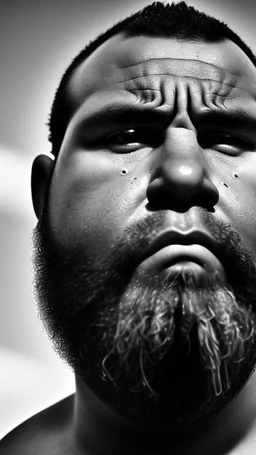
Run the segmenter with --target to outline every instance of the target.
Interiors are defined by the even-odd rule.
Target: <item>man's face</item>
[[[199,418],[195,410],[223,406],[223,392],[230,399],[242,388],[253,367],[244,367],[253,357],[252,337],[255,308],[254,295],[256,242],[255,237],[256,213],[255,201],[256,185],[256,105],[255,101],[256,71],[252,63],[234,43],[193,43],[153,37],[126,37],[119,35],[106,42],[74,72],[70,86],[73,114],[66,132],[53,175],[41,227],[36,234],[41,249],[37,256],[37,267],[43,271],[37,282],[43,317],[47,320],[58,348],[95,392],[115,409],[143,413],[164,422]],[[122,390],[115,402],[116,385]],[[237,383],[232,380],[231,375],[238,377]],[[174,412],[167,416],[170,405]],[[102,378],[99,363],[103,368]]]

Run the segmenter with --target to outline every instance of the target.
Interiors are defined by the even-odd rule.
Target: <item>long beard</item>
[[[223,282],[217,275],[212,283],[199,284],[195,276],[188,274],[177,275],[174,279],[161,282],[156,279],[146,286],[134,279],[134,271],[141,257],[141,253],[151,240],[153,228],[157,231],[161,226],[162,220],[160,215],[154,216],[124,233],[104,262],[94,263],[86,258],[80,245],[70,247],[62,252],[51,237],[46,217],[39,223],[34,233],[34,256],[35,284],[40,315],[55,349],[58,353],[99,397],[118,412],[144,418],[148,421],[179,422],[191,422],[222,407],[240,391],[254,367],[255,337],[255,317],[256,273],[255,266],[248,252],[238,237],[229,227],[214,225],[214,235],[225,249],[229,271],[229,284]]]
[[[105,327],[111,335],[103,341],[107,347],[107,354],[102,363],[104,377],[112,382],[118,390],[126,388],[134,394],[143,394],[156,404],[163,397],[169,396],[168,400],[179,419],[183,421],[187,418],[191,420],[210,411],[219,396],[225,396],[230,390],[233,378],[240,374],[241,366],[254,347],[254,318],[251,310],[239,305],[231,288],[226,285],[217,274],[213,282],[198,283],[197,277],[191,273],[184,273],[176,276],[170,281],[160,282],[156,279],[150,286],[136,282],[129,285],[124,295],[121,299],[113,323],[113,314],[104,314],[104,318],[100,321],[101,328]]]

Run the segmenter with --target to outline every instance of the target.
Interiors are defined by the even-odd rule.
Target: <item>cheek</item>
[[[241,190],[240,194],[241,208],[240,219],[241,231],[244,232],[248,246],[255,259],[256,259],[256,200],[256,172],[254,176],[254,171],[245,173],[241,172],[239,180],[239,184],[241,181]],[[254,168],[252,169],[256,169],[256,162]]]
[[[241,236],[243,241],[250,250],[255,260],[256,258],[256,183],[256,157],[250,155],[249,159],[242,162],[233,168],[226,171],[226,179],[223,179],[220,185],[220,204],[223,214],[223,219],[228,223],[230,223],[232,228]],[[227,186],[223,186],[225,182]]]
[[[84,248],[95,255],[102,254],[103,250],[108,250],[110,246],[124,230],[128,226],[130,218],[133,214],[143,193],[136,182],[140,181],[135,174],[134,166],[129,163],[123,163],[102,157],[96,160],[92,154],[80,154],[67,163],[63,159],[55,170],[51,186],[49,204],[49,217],[54,237],[61,246],[66,245],[67,241]],[[126,175],[121,174],[122,169],[129,170]]]

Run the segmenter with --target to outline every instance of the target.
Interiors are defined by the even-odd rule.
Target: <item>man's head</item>
[[[216,43],[227,39],[231,40],[239,46],[254,64],[256,64],[256,59],[253,53],[237,34],[236,34],[225,24],[212,17],[206,15],[183,2],[176,4],[166,5],[160,2],[156,2],[142,10],[119,22],[92,41],[75,57],[65,72],[59,85],[52,108],[49,124],[50,135],[49,137],[52,143],[52,151],[55,156],[58,154],[63,138],[73,110],[72,95],[69,89],[69,84],[75,69],[91,55],[99,46],[112,37],[123,32],[127,36],[150,36],[171,38],[188,41]]]
[[[54,166],[45,158],[40,157],[34,162],[32,183],[35,210],[39,219],[35,234],[35,264],[40,311],[57,350],[100,398],[120,414],[152,422],[174,423],[192,421],[221,408],[243,388],[254,366],[256,310],[255,293],[256,271],[255,210],[254,197],[256,182],[254,174],[256,143],[255,127],[256,115],[255,93],[256,85],[255,60],[250,50],[224,25],[182,4],[172,6],[157,4],[128,19],[100,38],[76,59],[57,92],[50,122],[53,151],[58,158]]]

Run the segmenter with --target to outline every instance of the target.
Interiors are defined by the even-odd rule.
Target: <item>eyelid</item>
[[[237,134],[230,133],[226,133],[222,131],[218,131],[211,134],[208,134],[206,138],[199,139],[199,142],[203,145],[209,143],[217,145],[217,144],[222,145],[226,145],[232,147],[244,147],[252,145],[252,143],[249,139]],[[228,138],[234,141],[239,143],[241,144],[225,144],[225,138],[228,139]],[[218,141],[214,142],[214,139],[219,137],[220,138],[224,138],[224,142]]]
[[[140,127],[135,127],[117,130],[108,134],[104,137],[103,141],[111,146],[111,141],[117,147],[125,147],[132,146],[132,144],[143,144],[149,146],[155,145],[160,142],[160,140],[163,136],[163,130],[161,131],[151,126],[150,127],[146,126]],[[133,141],[132,136],[130,141],[128,140],[122,144],[115,143],[115,139],[120,135],[129,133],[129,132],[139,136],[142,136]]]
[[[204,134],[202,138],[198,137],[198,142],[203,149],[208,150],[228,156],[233,157],[238,157],[247,152],[255,151],[256,143],[254,139],[247,137],[249,136],[239,134],[240,132],[239,130],[237,134],[230,131],[226,132],[222,130],[214,132],[209,131]]]
[[[140,131],[146,128],[126,128],[128,129],[123,129],[117,130],[106,135],[105,138],[105,139],[110,141],[111,139],[117,137],[119,135],[125,134],[131,132],[136,132]]]

